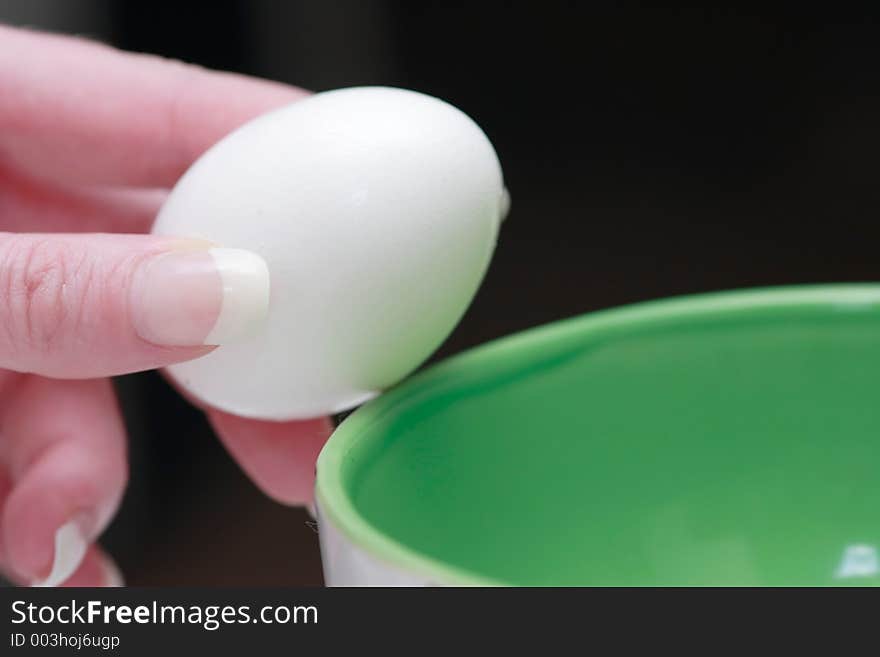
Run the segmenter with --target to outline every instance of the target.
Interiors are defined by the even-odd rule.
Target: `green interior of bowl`
[[[318,493],[323,508],[350,537],[381,557],[458,579],[522,585],[878,585],[880,548],[880,285],[777,289],[719,294],[639,305],[571,320],[490,344],[432,368],[356,412],[339,427],[319,461]]]

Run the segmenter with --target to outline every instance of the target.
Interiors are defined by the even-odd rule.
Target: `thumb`
[[[114,375],[159,367],[204,355],[215,345],[231,341],[256,329],[267,315],[269,295],[269,275],[265,262],[253,252],[216,247],[208,242],[144,235],[75,234],[0,234],[0,368],[59,378],[86,378]]]

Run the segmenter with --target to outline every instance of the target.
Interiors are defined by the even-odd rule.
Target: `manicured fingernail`
[[[49,575],[44,579],[34,583],[33,586],[40,587],[57,587],[74,574],[86,554],[88,542],[80,523],[72,519],[55,532],[53,561]]]
[[[509,192],[507,188],[503,188],[501,198],[499,204],[499,212],[500,222],[504,222],[506,219],[510,211],[511,200]]]
[[[102,556],[101,561],[101,565],[103,573],[103,586],[108,587],[121,587],[125,586],[123,576],[116,564],[110,559]]]
[[[157,345],[178,346],[217,345],[231,342],[250,334],[263,323],[268,312],[269,298],[269,273],[265,261],[255,253],[241,249],[211,248],[206,250],[186,250],[165,252],[144,262],[137,271],[132,282],[130,303],[132,325],[142,338]]]

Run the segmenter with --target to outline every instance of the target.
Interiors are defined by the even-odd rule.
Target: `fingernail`
[[[148,260],[135,272],[131,290],[131,320],[139,336],[152,343],[165,346],[219,345],[227,343],[250,334],[263,323],[268,312],[269,296],[269,273],[265,261],[255,253],[242,249],[211,248],[204,250],[168,251]]]
[[[110,559],[102,556],[101,561],[104,581],[103,584],[106,587],[125,587],[123,575],[115,563]]]
[[[507,188],[503,188],[501,198],[499,204],[499,221],[503,223],[506,219],[510,211],[511,199],[510,194]]]
[[[56,532],[54,540],[54,553],[52,566],[49,574],[45,579],[35,582],[32,586],[39,587],[57,587],[74,574],[86,554],[88,543],[81,525],[74,519],[61,526]]]

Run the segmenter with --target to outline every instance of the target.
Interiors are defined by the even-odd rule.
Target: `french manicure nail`
[[[140,337],[154,344],[169,346],[219,345],[234,341],[253,332],[266,318],[269,302],[269,272],[265,261],[257,254],[243,249],[211,248],[204,250],[167,251],[146,261],[136,271],[132,282],[130,302],[132,324]]]
[[[88,542],[80,524],[76,520],[71,520],[59,528],[55,533],[53,562],[49,575],[44,579],[34,583],[34,587],[53,587],[58,586],[72,576],[79,566],[87,551]]]
[[[101,561],[101,565],[104,579],[103,586],[108,587],[125,587],[123,575],[115,563],[110,559],[102,556]]]
[[[506,219],[510,211],[511,199],[510,194],[507,188],[503,188],[501,198],[499,204],[499,221],[503,223]]]

